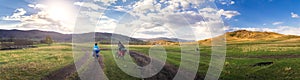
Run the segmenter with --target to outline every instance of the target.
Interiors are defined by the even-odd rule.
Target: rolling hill
[[[95,33],[95,41],[98,41],[102,43],[110,43],[112,35],[113,37],[114,35],[113,39],[130,39],[128,40],[132,43],[140,43],[140,44],[144,43],[144,41],[134,38],[133,38],[126,36],[118,34],[106,33],[96,32],[77,34],[63,34],[61,33],[48,31],[32,30],[25,31],[21,30],[0,30],[0,39],[8,39],[12,38],[17,39],[26,39],[35,41],[39,41],[45,39],[46,36],[50,36],[55,42],[72,42],[72,37],[75,36],[81,36],[94,35]]]
[[[156,41],[163,40],[173,42],[192,42],[192,40],[187,40],[176,38],[171,38],[163,37],[159,37],[157,38],[152,38],[148,39],[140,38],[138,39],[145,41]]]
[[[238,30],[233,32],[228,32],[220,36],[213,38],[214,39],[218,38],[222,36],[226,36],[226,42],[230,44],[231,43],[235,43],[252,42],[270,42],[268,43],[273,42],[300,42],[300,36],[292,35],[286,35],[273,32],[266,32],[252,31],[242,30]],[[198,41],[200,44],[209,45],[211,43],[211,39],[212,38]]]
[[[0,38],[3,39],[11,38],[22,39],[29,39],[35,41],[39,41],[43,39],[47,36],[51,36],[51,37],[54,41],[61,42],[68,42],[72,41],[72,35],[70,34],[63,34],[55,32],[46,31],[32,30],[25,31],[21,30],[0,30]]]
[[[110,43],[112,35],[113,37],[114,35],[113,39],[119,40],[120,39],[130,39],[128,40],[132,43],[144,44],[148,44],[145,42],[155,43],[168,44],[172,44],[178,42],[178,41],[183,42],[191,42],[193,41],[179,39],[175,38],[164,38],[164,37],[148,39],[141,39],[133,38],[126,36],[118,34],[107,33],[95,32],[97,33],[91,32],[92,33],[74,34],[64,34],[56,32],[47,31],[31,30],[26,31],[20,30],[0,30],[0,39],[7,39],[11,38],[22,39],[27,39],[35,41],[39,41],[44,39],[46,35],[47,36],[51,36],[54,41],[59,42],[72,42],[72,36],[82,36],[95,34],[96,37],[95,40],[102,43]],[[286,35],[273,32],[266,32],[252,31],[242,30],[238,30],[233,32],[228,32],[225,34],[220,36],[226,36],[226,39],[227,43],[234,43],[253,42],[300,42],[300,36],[290,35]],[[211,43],[211,39],[207,39],[198,41],[201,44],[209,45]],[[217,38],[219,37],[214,37]]]
[[[172,38],[162,37],[159,37],[155,38],[151,38],[147,39],[143,38],[138,38],[141,40],[148,42],[148,44],[152,45],[156,44],[163,45],[179,45],[179,42],[185,42],[183,43],[190,42],[195,42],[192,40],[188,40],[176,38]]]

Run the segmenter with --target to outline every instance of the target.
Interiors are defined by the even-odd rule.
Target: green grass
[[[133,77],[129,75],[128,75],[119,68],[113,58],[113,56],[111,52],[112,51],[102,51],[101,54],[102,56],[103,54],[105,66],[104,72],[105,70],[106,76],[109,78],[107,79],[114,80],[124,79],[131,80],[140,80],[140,79]]]
[[[267,58],[269,59],[255,58],[247,58],[249,57],[258,56],[279,55],[277,56],[284,55],[300,55],[300,44],[298,43],[244,43],[242,44],[228,44],[227,47],[227,56],[223,71],[220,77],[221,79],[230,80],[242,80],[246,79],[255,80],[266,80],[264,79],[272,80],[277,79],[281,80],[292,79],[296,80],[300,79],[300,73],[299,69],[300,65],[296,63],[300,63],[300,58],[293,58],[289,59],[284,57],[277,59]],[[210,57],[211,56],[202,56],[205,55],[210,55],[211,51],[211,47],[207,46],[200,46],[200,51],[201,55],[200,60],[198,71],[200,74],[205,75],[209,65]],[[165,46],[166,51],[167,49],[168,57],[167,62],[173,64],[178,67],[180,64],[180,47],[172,46]],[[149,47],[130,47],[130,50],[133,50],[145,53],[147,54]],[[274,64],[266,66],[251,67],[256,63],[263,62],[267,62],[265,61],[270,61],[274,62]],[[291,68],[291,70],[286,70],[284,69],[288,69]]]
[[[255,59],[240,58],[236,58],[238,59],[227,59],[226,62],[229,63],[225,66],[221,76],[221,79],[225,79],[226,80],[231,79],[235,80],[238,79],[245,80],[243,79],[258,80],[267,80],[265,79],[272,80],[286,80],[288,79],[299,80],[299,69],[300,65],[294,63],[299,63],[299,59],[294,58],[292,59],[259,59],[253,58]],[[264,66],[259,66],[253,67],[252,65],[259,62],[263,62],[264,61],[273,61],[274,63],[275,64]],[[284,70],[287,68],[291,68],[291,70]]]
[[[299,54],[300,52],[300,43],[266,43],[262,44],[250,43],[246,43],[242,44],[231,44],[227,45],[227,56],[255,56],[272,55],[276,55],[293,54]]]
[[[227,57],[225,63],[224,68],[221,74],[220,79],[229,80],[242,80],[246,79],[251,80],[272,80],[276,79],[283,80],[300,80],[300,70],[300,58],[285,58],[283,57],[275,59],[273,58],[248,58],[255,56],[264,56],[275,55],[279,56],[284,55],[300,55],[300,43],[287,43],[273,42],[275,43],[267,42],[263,43],[263,42],[258,43],[254,42],[245,42],[241,43],[233,43],[227,44],[227,54],[226,52]],[[20,50],[0,51],[0,67],[1,71],[0,79],[39,79],[44,76],[48,74],[52,71],[56,70],[73,62],[73,57],[70,44],[55,44],[51,46],[43,45],[39,45],[39,48],[35,48]],[[105,69],[104,70],[107,77],[112,80],[126,79],[133,80],[138,80],[138,78],[133,77],[123,72],[117,65],[110,50],[100,51],[104,58]],[[201,75],[205,75],[209,66],[210,61],[211,47],[209,46],[200,46],[200,51],[201,55],[200,60],[198,71]],[[180,66],[181,53],[180,46],[163,46],[167,52],[167,62],[174,65],[178,67]],[[148,56],[148,52],[151,46],[149,45],[129,45],[129,50],[140,52]],[[264,66],[259,66],[253,67],[254,64],[261,62],[265,62],[267,61],[271,61],[275,64]],[[100,45],[101,48],[110,48],[110,45]],[[195,49],[189,49],[185,54]],[[84,44],[83,46],[93,46]],[[186,56],[192,57],[192,55],[188,55]],[[193,61],[190,58],[189,61]]]
[[[141,80],[141,79],[131,76],[122,71],[119,67],[115,61],[114,58],[115,52],[112,52],[112,50],[104,50],[100,52],[104,59],[105,68],[104,71],[109,80],[118,80],[122,79],[129,80]],[[100,45],[101,48],[111,49],[111,45]],[[129,55],[126,55],[126,57],[129,57]],[[121,66],[120,67],[124,67],[122,65],[123,65],[122,63]],[[125,64],[126,66],[126,62],[124,62]],[[120,61],[123,63],[122,60]],[[127,66],[129,66],[128,64]]]
[[[71,50],[71,46],[63,44],[53,44],[52,46],[38,45],[41,47],[35,48],[24,49],[16,50],[10,50],[0,51],[0,79],[9,80],[35,80],[39,79],[53,71],[61,68],[73,62],[72,52]]]

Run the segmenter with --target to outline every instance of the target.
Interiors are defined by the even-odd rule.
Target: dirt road
[[[75,63],[74,63],[73,63],[69,65],[57,70],[52,72],[46,76],[45,76],[40,80],[66,80],[68,77],[73,76],[76,74],[77,74],[76,68]],[[76,62],[77,65],[82,65],[87,63],[85,62],[89,62],[87,60],[91,57],[88,51],[80,60]],[[98,63],[99,63],[102,69],[104,69],[104,63],[101,61],[103,61],[103,57],[100,55],[98,59]],[[80,69],[83,66],[78,66],[76,67]],[[79,79],[77,79],[75,80],[80,80],[79,78],[78,75],[75,77]]]
[[[165,63],[165,64],[162,70],[154,76],[153,76],[149,78],[145,78],[145,80],[173,80],[173,79],[175,76],[177,72],[178,68],[173,65],[169,64],[170,63]],[[129,52],[131,57],[136,61],[137,65],[141,66],[145,66],[149,64],[151,60],[149,57],[141,53],[136,52],[132,51]],[[198,80],[203,80],[204,78],[204,76],[201,76],[197,74],[195,78],[193,79]],[[186,77],[195,77],[193,76],[183,76]],[[188,72],[186,72],[186,74],[191,74]]]
[[[52,72],[48,75],[42,78],[42,80],[64,80],[70,76],[71,76],[77,73],[76,70],[75,64],[72,64],[69,65],[64,67],[58,70]],[[172,80],[175,76],[177,72],[178,68],[173,65],[166,63],[165,64],[162,70],[154,76],[153,76],[149,78],[145,78],[145,80]],[[137,65],[142,66],[148,65],[150,63],[151,59],[147,56],[141,53],[136,52],[132,51],[129,52],[129,53],[132,58],[136,61]],[[84,64],[89,57],[90,57],[88,53],[87,52],[83,58],[82,56],[82,59],[76,63],[77,64]],[[98,60],[99,63],[102,68],[104,68],[103,58],[101,55],[100,58]],[[201,76],[197,74],[195,78],[195,80],[200,80],[204,79],[204,76]],[[192,77],[190,76],[185,76],[188,77]],[[79,68],[81,67],[80,65]],[[189,74],[188,72],[187,74]],[[77,80],[79,80],[78,78]]]

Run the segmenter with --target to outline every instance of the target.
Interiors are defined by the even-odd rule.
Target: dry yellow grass
[[[292,51],[297,50],[299,50],[300,48],[300,47],[274,47],[260,46],[250,46],[246,47],[238,47],[243,51],[241,52],[247,53],[248,52],[263,51],[275,52],[284,51],[289,51],[294,50]]]
[[[300,42],[300,38],[299,36],[289,35],[285,35],[272,32],[265,32],[251,31],[241,30],[237,30],[239,31],[229,32],[228,32],[225,34],[214,38],[202,40],[198,41],[199,44],[206,45],[211,45],[212,39],[216,40],[217,39],[221,37],[221,38],[225,38],[223,37],[226,36],[226,42],[230,44],[232,43],[236,43],[251,42]]]

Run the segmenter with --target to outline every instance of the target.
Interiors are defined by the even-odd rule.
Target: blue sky
[[[300,14],[300,0],[214,0],[214,4],[204,3],[199,0],[189,0],[176,2],[161,0],[148,0],[144,1],[134,0],[64,0],[66,1],[58,0],[2,0],[0,3],[0,29],[21,29],[28,30],[35,29],[60,32],[65,33],[76,33],[75,26],[86,26],[79,29],[83,32],[87,32],[96,31],[113,33],[117,31],[121,34],[123,33],[115,29],[117,28],[131,29],[123,26],[143,26],[136,30],[134,34],[126,34],[129,36],[146,38],[161,37],[169,37],[194,36],[187,34],[174,36],[174,33],[187,32],[194,32],[196,35],[201,34],[201,36],[196,36],[196,39],[202,39],[212,37],[203,35],[209,35],[212,31],[206,29],[213,27],[219,28],[216,21],[218,15],[211,14],[211,12],[219,13],[222,17],[221,18],[224,22],[225,26],[221,26],[227,31],[231,31],[243,29],[255,31],[267,31],[276,32],[284,34],[296,35],[300,35],[300,22],[299,24],[300,18],[298,14]],[[189,24],[184,23],[186,20]],[[184,18],[180,18],[181,14]]]
[[[293,26],[300,26],[299,22],[300,20],[300,19],[296,19],[291,17],[291,14],[292,12],[298,14],[300,13],[300,8],[299,10],[300,4],[299,6],[300,1],[298,0],[258,0],[236,0],[235,3],[235,4],[229,6],[227,5],[223,5],[219,4],[218,7],[227,10],[235,10],[242,14],[239,16],[237,16],[233,19],[237,19],[239,21],[228,21],[228,24],[229,22],[231,26],[242,27],[269,27],[267,28],[277,27],[271,24],[273,23],[276,22],[284,22],[280,25]]]

